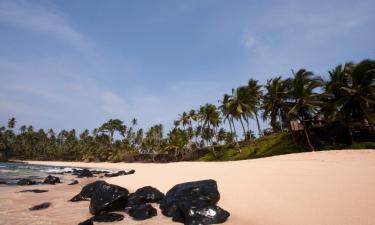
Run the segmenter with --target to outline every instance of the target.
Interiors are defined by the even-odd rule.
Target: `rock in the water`
[[[136,220],[145,220],[157,215],[157,210],[149,204],[144,204],[140,205],[137,205],[132,207],[129,211],[129,215]]]
[[[94,191],[91,198],[90,205],[89,209],[91,214],[96,215],[103,211],[109,212],[112,211],[122,210],[125,208],[129,193],[128,190],[122,187],[115,185],[109,184],[105,182],[105,183],[97,186]]]
[[[22,178],[24,179],[20,179],[17,183],[19,185],[32,185],[36,184],[36,182],[32,180],[27,178]]]
[[[53,185],[57,183],[61,183],[59,177],[55,177],[55,176],[48,175],[43,182],[45,184],[51,184]]]
[[[93,177],[93,174],[90,170],[86,169],[82,169],[80,170],[74,169],[74,172],[71,174],[76,175],[77,175],[77,178],[89,177]]]
[[[124,216],[120,214],[116,213],[101,213],[103,214],[99,214],[92,217],[91,220],[95,222],[107,222],[122,221],[124,218]]]
[[[31,190],[23,190],[18,193],[30,192],[37,193],[41,193],[48,192],[48,190],[33,189],[29,189]]]
[[[136,190],[136,192],[130,195],[129,198],[127,206],[131,207],[137,205],[139,205],[147,203],[152,203],[159,202],[164,198],[164,194],[157,189],[153,187],[149,186],[145,186]]]
[[[93,221],[91,219],[87,219],[89,220],[86,220],[78,224],[79,225],[93,225]]]
[[[135,172],[135,170],[131,170],[127,172],[123,170],[121,171],[120,171],[113,173],[107,173],[103,176],[110,177],[115,177],[125,175],[134,174]]]
[[[197,225],[216,224],[225,222],[230,215],[230,213],[223,209],[217,206],[207,206],[199,208],[195,207],[191,207],[183,210],[184,214],[184,224],[187,225]]]
[[[70,201],[74,202],[79,201],[85,200],[89,200],[92,196],[95,190],[100,186],[107,183],[104,181],[99,180],[86,185],[82,188],[81,192],[72,198]]]
[[[172,217],[174,221],[185,223],[185,225],[201,224],[201,225],[224,222],[228,218],[229,214],[228,212],[216,206],[216,204],[220,199],[220,195],[218,191],[216,181],[212,180],[203,180],[201,181],[189,182],[176,185],[170,190],[166,194],[165,198],[160,203],[160,208],[163,214],[167,216]]]
[[[70,182],[69,181],[68,185],[74,185],[80,183],[76,180],[74,180]]]
[[[32,211],[36,210],[39,210],[47,208],[52,204],[48,202],[45,202],[34,206],[28,209]]]

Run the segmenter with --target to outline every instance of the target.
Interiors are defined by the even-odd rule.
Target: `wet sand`
[[[203,179],[217,179],[221,199],[218,205],[229,211],[231,215],[225,224],[236,225],[334,225],[375,225],[375,150],[346,150],[344,151],[330,151],[293,154],[260,159],[231,162],[185,162],[162,164],[123,163],[88,163],[66,162],[29,162],[31,163],[61,166],[77,166],[116,169],[135,169],[136,173],[132,175],[111,178],[106,181],[125,187],[132,192],[141,187],[151,185],[165,192],[178,183]],[[67,202],[71,197],[78,193],[82,185],[70,186],[63,184],[53,186],[7,187],[0,187],[0,224],[76,224],[90,217],[88,210],[89,202]],[[146,221],[133,221],[127,214],[124,221],[109,224],[175,224],[169,218],[165,217],[158,212],[158,216]],[[45,210],[30,212],[27,208],[45,201],[50,201],[53,205]],[[18,191],[33,188],[50,189],[47,193],[36,194],[32,193],[14,193]],[[94,180],[91,178],[84,178],[85,183]]]

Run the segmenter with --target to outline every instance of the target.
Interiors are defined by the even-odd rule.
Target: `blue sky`
[[[32,124],[37,128],[72,129],[95,128],[110,118],[118,118],[128,123],[134,117],[138,118],[140,126],[146,128],[153,124],[164,123],[168,129],[180,113],[207,103],[217,103],[224,93],[229,93],[233,87],[246,84],[249,78],[259,79],[261,83],[274,76],[289,76],[292,69],[305,68],[323,76],[337,64],[369,58],[375,58],[375,1],[332,1],[328,0],[306,1],[224,1],[219,0],[195,1],[121,1],[68,0],[62,1],[0,1],[0,124],[5,125],[9,117],[16,117],[18,124]]]

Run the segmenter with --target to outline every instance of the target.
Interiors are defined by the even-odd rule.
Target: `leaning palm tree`
[[[224,100],[218,101],[222,104],[219,107],[223,116],[223,120],[224,124],[227,120],[229,125],[231,134],[235,139],[237,143],[237,141],[235,126],[233,120],[233,116],[231,113],[232,106],[233,104],[233,100],[231,96],[227,94],[224,94],[223,99]]]
[[[303,124],[304,132],[309,146],[312,151],[314,151],[314,148],[312,144],[309,136],[307,127],[306,120],[316,113],[321,103],[319,99],[320,95],[316,92],[315,92],[317,88],[321,87],[323,83],[321,77],[315,77],[313,73],[305,70],[306,69],[300,69],[297,73],[293,73],[294,77],[290,79],[292,86],[289,94],[292,102],[292,107],[288,114],[292,117],[299,119]]]

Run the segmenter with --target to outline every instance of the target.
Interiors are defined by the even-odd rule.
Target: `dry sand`
[[[86,163],[64,162],[29,162],[38,164],[68,166],[77,166],[122,169],[135,169],[137,173],[133,175],[111,178],[106,181],[128,188],[131,192],[143,186],[151,185],[165,192],[178,183],[203,179],[215,179],[218,183],[221,199],[218,205],[229,211],[231,215],[225,224],[238,225],[366,225],[375,225],[375,150],[346,150],[344,151],[331,151],[294,154],[251,160],[231,162],[184,162],[164,164],[120,163]],[[0,188],[0,224],[67,224],[72,225],[89,217],[88,208],[88,202],[72,203],[66,201],[76,193],[80,187],[68,187],[65,183],[54,186],[49,186],[50,192],[41,194],[25,193],[15,193],[14,187]],[[173,224],[170,219],[161,215],[159,210],[158,216],[146,221],[133,221],[127,215],[124,221],[112,224]],[[30,213],[27,208],[34,203],[36,204],[49,199],[53,204],[50,208],[37,212]],[[35,222],[28,223],[28,218]],[[45,196],[43,201],[40,196]],[[89,182],[90,178],[84,181]]]

